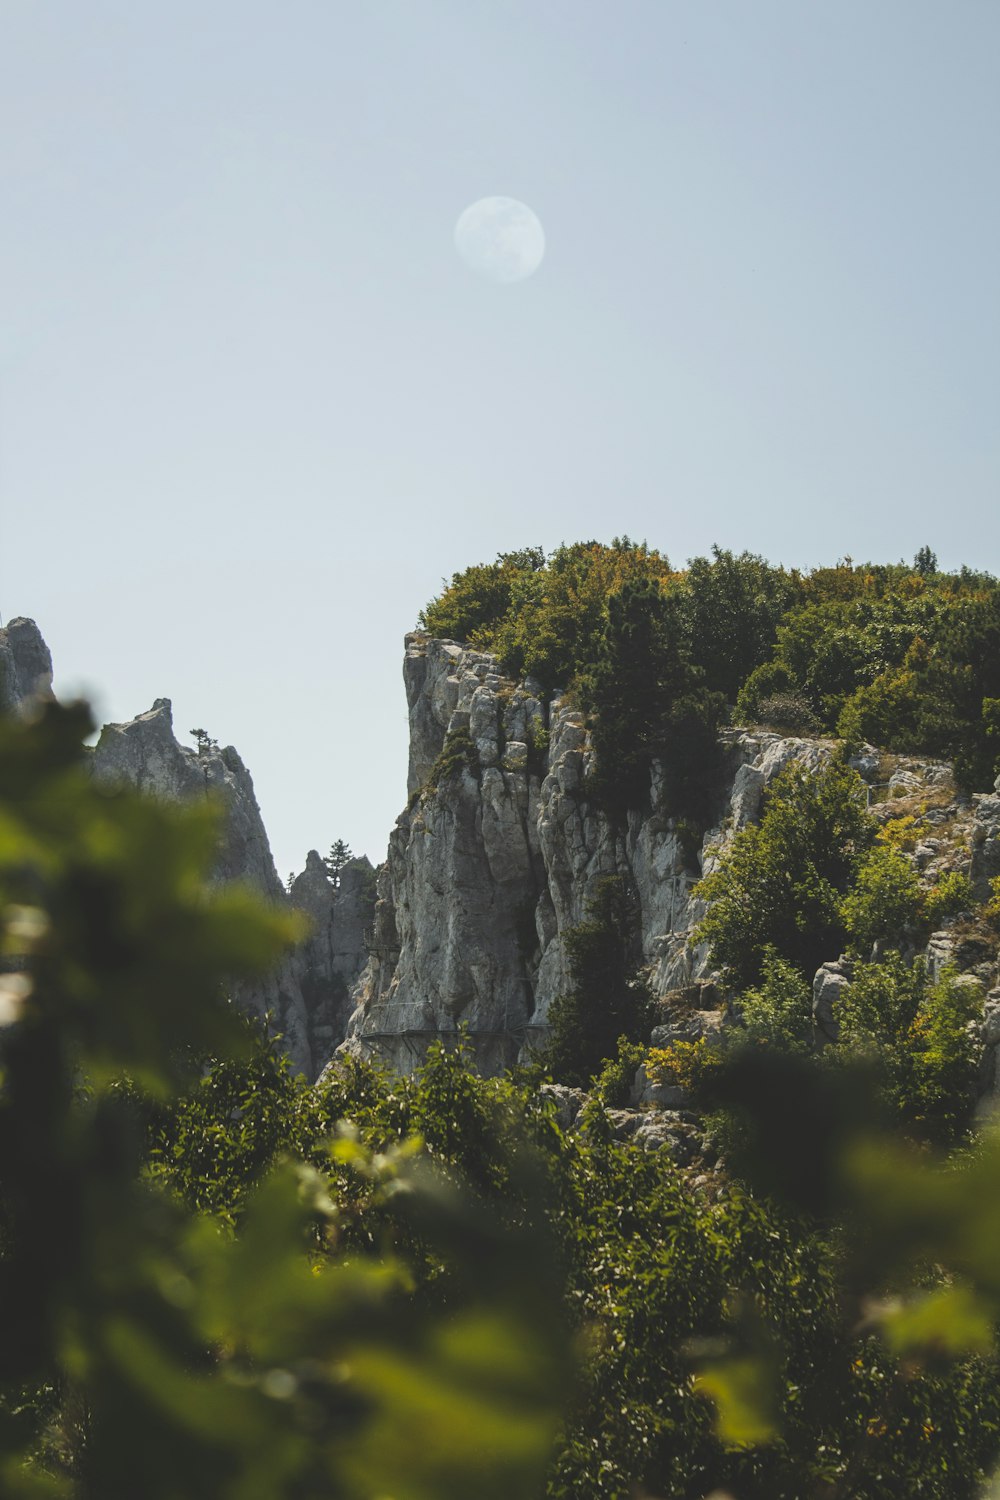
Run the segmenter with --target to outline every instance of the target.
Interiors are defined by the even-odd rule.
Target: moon
[[[538,269],[545,252],[545,235],[539,219],[525,203],[508,197],[494,196],[478,200],[465,209],[457,220],[454,235],[456,249],[469,266],[480,275],[500,283],[512,283],[526,279]]]

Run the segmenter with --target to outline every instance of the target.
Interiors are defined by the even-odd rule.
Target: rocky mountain
[[[832,754],[833,742],[754,730],[724,730],[725,768],[719,784],[716,823],[693,850],[684,825],[660,814],[632,812],[618,826],[588,799],[584,787],[593,752],[583,717],[569,697],[547,699],[536,682],[505,679],[492,656],[416,632],[407,637],[404,673],[410,721],[409,802],[390,836],[387,862],[380,870],[370,957],[356,987],[346,1046],[408,1071],[431,1039],[467,1027],[484,1071],[495,1071],[523,1056],[533,1039],[544,1037],[550,1005],[568,982],[565,933],[585,918],[590,900],[604,876],[621,876],[636,902],[642,956],[664,1019],[654,1042],[705,1035],[726,1020],[706,950],[692,938],[705,909],[692,890],[739,830],[758,818],[766,785],[793,759],[815,769]],[[926,817],[943,835],[926,837],[911,856],[926,882],[951,868],[970,875],[981,896],[1000,869],[1000,796],[959,796],[944,765],[871,751],[855,760],[884,816],[907,810],[907,798],[932,806]],[[833,953],[816,978],[817,1023],[830,1015],[831,996],[850,979]],[[975,974],[987,997],[987,1041],[1000,1037],[1000,1002],[994,954]],[[932,936],[928,952],[932,973],[958,952],[953,935],[946,929]],[[657,807],[665,769],[653,762],[651,804]]]
[[[197,749],[181,745],[174,734],[170,699],[161,698],[131,722],[105,725],[92,755],[93,774],[104,782],[126,784],[169,802],[213,797],[224,809],[214,880],[246,880],[274,904],[294,906],[310,918],[310,934],[264,982],[237,985],[233,999],[251,1014],[270,1017],[294,1065],[310,1078],[316,1075],[344,1035],[351,1006],[350,989],[366,961],[365,932],[371,920],[374,871],[366,858],[350,861],[333,884],[317,851],[309,851],[305,868],[287,893],[278,877],[249,772],[234,747],[220,747],[206,738]],[[52,661],[35,621],[18,617],[0,632],[0,711],[24,713],[39,699],[52,695]]]
[[[566,943],[606,877],[620,877],[633,899],[642,964],[661,1010],[654,1045],[708,1036],[731,1019],[706,950],[693,936],[706,909],[694,892],[699,879],[714,868],[736,834],[759,817],[765,788],[793,760],[818,769],[833,753],[834,742],[752,729],[726,729],[713,826],[694,844],[687,826],[654,810],[613,820],[585,792],[594,754],[584,717],[569,695],[547,695],[535,680],[512,681],[489,654],[417,631],[406,638],[404,677],[410,724],[409,801],[390,835],[387,859],[376,875],[367,860],[352,861],[333,884],[315,850],[286,894],[277,875],[249,772],[235,750],[207,741],[192,749],[177,742],[167,698],[127,723],[106,725],[93,754],[94,774],[172,801],[214,795],[226,808],[215,879],[247,879],[270,900],[308,913],[312,933],[265,982],[241,989],[236,1000],[254,1014],[270,1013],[296,1066],[313,1078],[340,1046],[409,1072],[433,1040],[467,1030],[483,1072],[495,1072],[523,1057],[546,1035],[550,1006],[570,982]],[[923,833],[909,857],[926,885],[951,870],[969,875],[980,899],[1000,872],[1000,795],[959,795],[945,764],[866,751],[854,763],[869,785],[873,812],[884,819],[920,807]],[[932,974],[955,962],[985,994],[983,1086],[993,1086],[1000,1029],[996,958],[947,927],[931,935],[926,958]],[[34,697],[51,693],[52,661],[34,622],[20,619],[0,632],[0,690],[7,711],[23,712]],[[833,952],[815,976],[814,1015],[818,1037],[833,1034],[837,999],[851,981],[849,964]],[[635,1100],[677,1105],[676,1092],[639,1076]],[[667,771],[653,761],[650,806],[662,805]]]
[[[371,865],[367,859],[352,861],[333,886],[318,852],[310,850],[305,868],[286,893],[277,875],[250,774],[235,749],[204,740],[197,749],[180,745],[174,734],[170,700],[157,698],[150,710],[123,724],[106,724],[94,751],[92,772],[103,781],[132,784],[139,790],[172,802],[212,796],[225,808],[215,877],[218,881],[246,880],[276,905],[290,904],[308,914],[312,932],[265,981],[240,985],[233,996],[245,1010],[260,1017],[269,1014],[295,1067],[314,1078],[343,1036],[349,1007],[349,989],[367,958],[363,934],[371,915]]]

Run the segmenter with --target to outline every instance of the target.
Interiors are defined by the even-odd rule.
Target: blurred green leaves
[[[210,891],[206,881],[219,830],[213,807],[170,809],[129,792],[101,789],[88,778],[83,741],[91,725],[84,709],[49,706],[33,725],[0,724],[0,895],[6,964],[0,1045],[0,1463],[5,1494],[169,1500],[306,1500],[312,1496],[456,1497],[525,1493],[538,1479],[552,1441],[566,1357],[551,1299],[513,1294],[514,1286],[544,1285],[545,1243],[525,1212],[513,1229],[486,1207],[414,1168],[419,1142],[376,1153],[345,1134],[328,1150],[318,1138],[318,1113],[283,1067],[261,1056],[225,995],[232,976],[263,971],[301,934],[299,924],[244,890]],[[485,1274],[454,1277],[446,1308],[412,1296],[413,1277],[395,1255],[337,1258],[338,1170],[365,1181],[369,1198],[404,1202],[425,1252],[447,1266],[474,1262]],[[215,1206],[206,1184],[223,1161],[234,1167],[250,1144],[257,1091],[269,1086],[314,1161],[282,1160],[283,1130],[258,1144],[236,1197],[227,1186],[218,1219],[193,1213],[181,1196]],[[204,1056],[217,1059],[203,1079],[232,1132],[200,1131],[178,1091],[197,1099]],[[185,1177],[176,1166],[204,1161]]]

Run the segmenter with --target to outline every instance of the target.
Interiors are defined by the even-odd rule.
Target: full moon
[[[537,271],[545,252],[545,236],[539,219],[527,205],[511,198],[495,196],[481,199],[466,208],[457,221],[454,233],[455,246],[468,265],[480,275],[501,283],[511,283],[525,279]]]

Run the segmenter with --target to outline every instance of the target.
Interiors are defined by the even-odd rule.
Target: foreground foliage
[[[407,1164],[415,1149],[405,1142],[379,1157],[351,1138],[323,1143],[331,1121],[273,1109],[288,1074],[271,1058],[261,1058],[224,996],[224,978],[272,964],[299,928],[237,888],[210,895],[203,877],[214,855],[217,826],[213,809],[167,810],[130,792],[108,793],[91,783],[84,765],[85,710],[52,707],[29,729],[0,724],[0,871],[5,951],[14,968],[0,977],[0,1321],[0,1485],[4,1494],[160,1500],[273,1500],[277,1497],[507,1495],[533,1483],[550,1450],[562,1356],[540,1241],[527,1208],[514,1224]],[[376,1207],[398,1198],[394,1216],[426,1259],[480,1273],[451,1276],[446,1311],[413,1297],[413,1270],[388,1241],[363,1260],[333,1253],[357,1193],[339,1203],[331,1192],[346,1161]],[[202,1129],[167,1146],[176,1099],[196,1085],[206,1053],[221,1060],[206,1076]],[[314,1163],[284,1157],[309,1145]],[[142,1172],[143,1144],[151,1139],[150,1168]]]
[[[52,708],[31,728],[0,727],[0,876],[7,971],[0,975],[0,1481],[4,1495],[226,1500],[531,1495],[616,1500],[638,1493],[695,1500],[723,1487],[741,1500],[913,1496],[952,1500],[974,1496],[1000,1442],[1000,1386],[995,1351],[998,1146],[990,1139],[940,1167],[879,1134],[852,1072],[794,1058],[800,988],[799,928],[771,930],[746,999],[750,1041],[716,1068],[715,1101],[741,1129],[681,1160],[614,1135],[620,1124],[596,1097],[569,1131],[537,1078],[479,1080],[462,1053],[435,1048],[413,1079],[392,1078],[349,1058],[316,1089],[293,1075],[269,1038],[240,1020],[224,1000],[225,977],[272,963],[297,930],[244,892],[208,893],[202,876],[217,837],[211,810],[173,811],[92,785],[82,765],[86,715]],[[971,1061],[956,1045],[969,997],[950,978],[927,987],[916,970],[858,955],[853,1002],[843,1012],[843,1047],[867,1057],[880,1091],[915,1133],[947,1114]],[[788,783],[792,805],[833,832],[832,864],[800,871],[805,898],[848,900],[873,849],[849,777],[838,770],[823,788]],[[582,1005],[616,993],[629,968],[625,892],[609,887],[577,949],[580,986],[598,958],[600,983]]]

